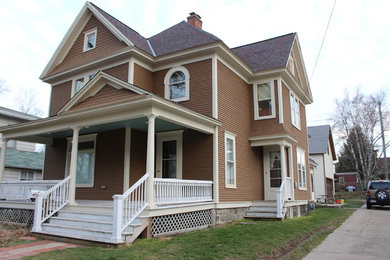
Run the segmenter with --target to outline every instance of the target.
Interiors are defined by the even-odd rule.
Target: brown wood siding
[[[221,202],[232,201],[264,200],[262,153],[260,147],[254,148],[250,147],[248,139],[250,135],[250,128],[253,118],[253,112],[252,91],[251,87],[247,84],[233,72],[220,62],[218,60],[218,108],[219,120],[224,123],[219,128],[218,140],[219,146],[219,189]],[[225,130],[236,134],[236,175],[237,189],[229,189],[225,188]]]
[[[134,66],[134,79],[133,81],[134,85],[135,85],[146,90],[150,92],[153,92],[153,73],[147,69],[135,63]]]
[[[279,124],[279,106],[277,80],[274,80],[274,86],[275,108],[275,118],[256,120],[254,120],[254,107],[253,88],[253,84],[249,85],[250,93],[250,100],[247,101],[250,103],[251,108],[251,112],[250,114],[252,122],[251,127],[251,136],[265,136],[276,135],[285,133],[285,129],[283,128],[283,124]]]
[[[62,63],[57,66],[54,70],[49,73],[51,75],[65,70],[78,65],[84,64],[103,57],[107,56],[116,52],[128,46],[127,45],[114,36],[95,16],[91,16],[91,17],[69,51],[66,55]],[[96,28],[97,28],[96,46],[94,49],[84,52],[83,53],[84,39],[84,32]]]
[[[129,64],[127,63],[125,63],[120,65],[112,67],[103,71],[104,72],[123,81],[128,82],[128,74]]]
[[[192,130],[188,130],[183,133],[183,179],[200,180],[213,180],[213,139],[212,135],[208,135]]]
[[[212,64],[211,59],[197,62],[182,65],[189,71],[190,77],[190,87],[189,91],[190,99],[187,101],[180,102],[180,104],[187,106],[197,112],[210,116],[212,116]],[[159,96],[164,97],[164,78],[169,69],[154,72],[153,89],[154,93]]]
[[[146,164],[147,142],[147,133],[145,132],[133,129],[131,131],[131,136],[130,169],[130,186],[140,179],[146,172]]]
[[[76,188],[76,199],[110,200],[114,194],[123,194],[123,182],[124,160],[124,151],[125,133],[124,129],[112,130],[114,131],[99,132],[96,137],[95,171],[94,176],[94,186],[91,188]],[[103,185],[107,188],[102,188]]]
[[[51,116],[56,115],[59,110],[68,102],[71,96],[72,82],[73,81],[69,81],[53,86],[52,87],[51,96],[50,107],[49,116]]]
[[[69,111],[71,111],[88,108],[94,107],[108,103],[113,102],[114,102],[139,96],[140,95],[136,93],[127,89],[117,89],[109,85],[105,85],[98,93],[93,96],[90,97],[71,108]]]
[[[44,172],[43,178],[46,180],[61,180],[65,178],[66,155],[67,141],[64,137],[63,139],[54,139],[52,145],[46,145],[45,151]]]

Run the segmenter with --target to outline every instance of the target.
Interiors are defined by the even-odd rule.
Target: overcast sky
[[[344,89],[354,90],[359,86],[366,94],[382,90],[386,91],[389,101],[390,75],[388,71],[390,58],[390,21],[389,17],[390,1],[384,0],[338,0],[333,15],[325,42],[313,78],[312,72],[333,5],[335,0],[279,1],[239,0],[235,1],[211,0],[172,1],[162,0],[95,0],[94,3],[144,36],[149,37],[183,20],[193,11],[199,14],[203,21],[203,29],[219,37],[230,47],[234,47],[297,31],[299,37],[307,72],[315,102],[307,107],[308,125],[328,124],[334,109],[334,99],[342,96]],[[42,110],[47,111],[49,106],[50,86],[37,79],[85,2],[77,0],[0,0],[0,32],[2,36],[0,42],[0,80],[4,81],[9,91],[0,96],[0,106],[16,109],[15,100],[20,93],[32,91],[35,95]]]

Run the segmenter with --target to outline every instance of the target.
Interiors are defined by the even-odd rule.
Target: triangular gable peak
[[[313,99],[307,74],[302,54],[301,48],[299,42],[298,36],[299,35],[295,34],[295,38],[291,48],[289,56],[287,60],[286,67],[290,74],[294,75],[294,76],[299,83],[299,84],[302,88],[302,90],[305,94],[306,97],[312,102]]]
[[[93,14],[109,31],[121,41],[122,41],[127,45],[132,47],[135,44],[132,42],[115,26],[92,4],[90,2],[86,2],[69,29],[65,35],[63,39],[48,63],[40,76],[41,79],[44,79],[48,74],[51,71],[62,62],[80,34]]]
[[[100,72],[84,86],[58,113],[59,114],[63,113],[67,111],[74,110],[78,106],[78,108],[86,107],[86,104],[79,106],[78,105],[90,99],[91,105],[96,104],[100,104],[105,102],[116,101],[139,95],[149,95],[150,93],[133,85],[129,84],[103,72]],[[118,90],[115,92],[111,91],[113,90]],[[111,99],[106,97],[111,96]]]

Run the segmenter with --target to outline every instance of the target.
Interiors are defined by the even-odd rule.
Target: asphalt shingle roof
[[[309,143],[309,154],[323,154],[327,153],[328,149],[330,126],[328,125],[323,125],[319,126],[314,126],[308,127]]]
[[[255,72],[265,70],[277,68],[281,68],[286,66],[288,59],[296,33],[292,33],[285,35],[246,45],[245,45],[230,49],[250,66]]]
[[[5,167],[10,168],[26,169],[35,170],[43,170],[44,158],[44,153],[33,152],[21,151],[17,150],[7,149],[6,153],[5,166]],[[1,152],[1,147],[0,150]]]

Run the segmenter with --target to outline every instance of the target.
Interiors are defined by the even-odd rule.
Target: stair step
[[[251,211],[247,212],[245,217],[248,218],[277,218],[276,213],[264,212],[249,212]]]
[[[109,222],[113,222],[113,216],[111,215],[100,214],[90,213],[69,212],[67,211],[60,211],[58,215],[58,217],[64,218],[81,220],[98,221]]]
[[[275,213],[277,212],[277,208],[275,207],[265,207],[257,206],[253,206],[251,207],[250,207],[249,211],[252,212],[275,212]]]

